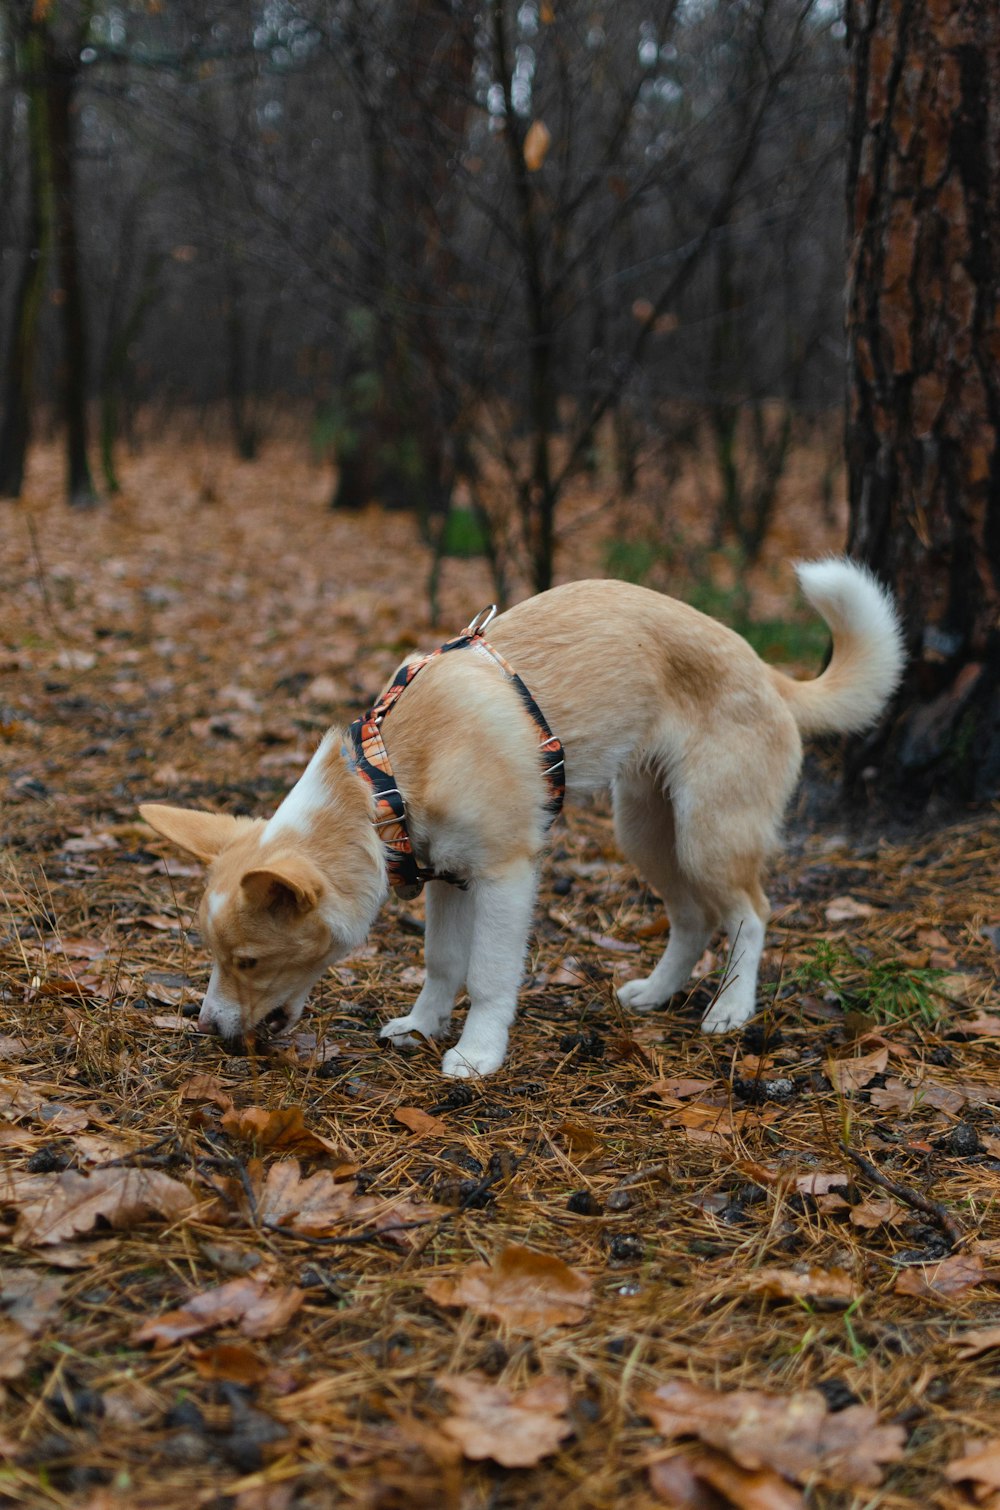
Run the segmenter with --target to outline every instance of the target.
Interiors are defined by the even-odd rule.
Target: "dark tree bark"
[[[36,340],[52,237],[52,223],[46,101],[43,82],[44,60],[41,29],[35,21],[25,19],[16,34],[17,67],[27,93],[29,151],[27,196],[21,269],[16,285],[2,378],[0,438],[0,496],[17,498],[21,494],[30,435]]]
[[[848,180],[849,227],[852,238],[848,287],[849,399],[847,441],[851,514],[849,548],[893,588],[906,622],[911,659],[901,691],[879,729],[847,751],[848,789],[885,807],[923,807],[934,795],[945,801],[995,797],[1000,791],[1000,8],[990,0],[848,0],[851,89]]]
[[[45,75],[51,160],[58,298],[61,307],[64,343],[62,392],[63,418],[66,429],[67,496],[71,506],[86,507],[98,502],[88,462],[87,382],[88,374],[88,341],[79,263],[74,182],[73,125],[79,68],[80,43],[86,29],[81,25],[80,34],[67,45],[60,45],[48,26],[42,31],[45,42]]]

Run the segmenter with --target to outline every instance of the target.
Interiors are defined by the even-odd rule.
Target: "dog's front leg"
[[[500,1067],[506,1055],[509,1029],[515,1015],[537,885],[537,868],[530,860],[511,863],[501,875],[473,883],[471,893],[473,904],[472,944],[467,977],[470,1005],[464,1029],[457,1045],[444,1055],[441,1066],[443,1074],[461,1078],[488,1075]]]
[[[412,1034],[418,1033],[424,1037],[438,1037],[447,1030],[457,994],[467,981],[472,940],[474,905],[471,893],[444,881],[430,881],[426,887],[425,982],[409,1014],[386,1023],[381,1030],[380,1037],[401,1044],[417,1042]]]

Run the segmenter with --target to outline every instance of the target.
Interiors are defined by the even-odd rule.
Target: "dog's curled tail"
[[[902,630],[892,598],[867,569],[842,557],[796,564],[796,571],[805,597],[820,613],[831,629],[834,644],[830,661],[820,676],[807,682],[780,676],[779,686],[803,734],[860,732],[874,723],[901,681],[905,658]]]

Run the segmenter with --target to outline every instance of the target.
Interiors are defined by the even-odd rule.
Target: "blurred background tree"
[[[553,579],[560,502],[576,477],[597,468],[608,495],[628,493],[645,467],[670,470],[685,447],[708,446],[719,537],[751,556],[758,549],[790,446],[838,409],[842,384],[841,286],[844,29],[820,0],[615,0],[479,0],[170,0],[0,0],[0,325],[4,355],[0,489],[19,493],[29,417],[62,391],[66,419],[98,401],[104,483],[116,486],[115,446],[142,439],[136,417],[195,410],[225,415],[235,453],[249,459],[290,414],[308,414],[313,443],[338,463],[334,504],[412,507],[440,541],[457,495],[501,578],[511,564],[538,589]],[[72,430],[71,498],[88,497],[85,432]],[[68,147],[54,141],[42,101],[63,91]]]

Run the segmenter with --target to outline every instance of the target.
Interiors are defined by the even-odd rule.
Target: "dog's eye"
[[[236,968],[243,971],[255,969],[259,961],[253,957],[241,957],[235,961]]]

